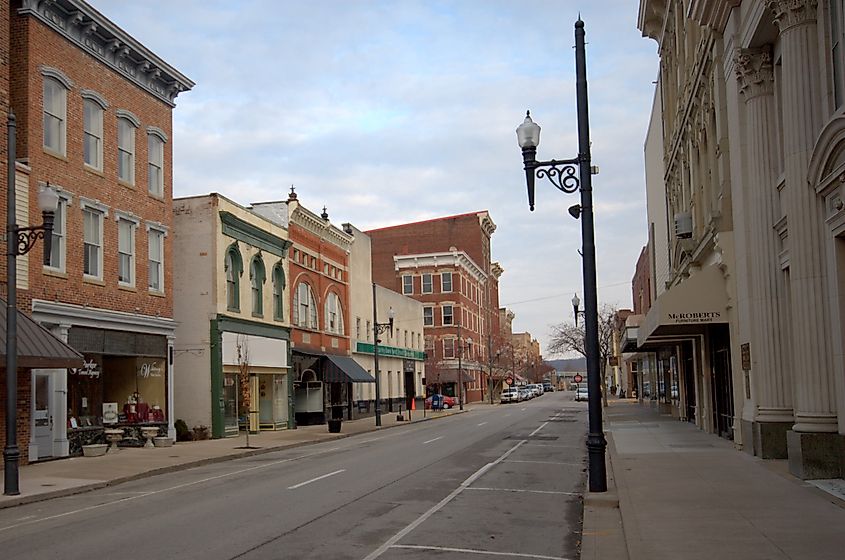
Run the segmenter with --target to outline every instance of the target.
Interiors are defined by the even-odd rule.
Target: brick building
[[[491,379],[498,332],[498,279],[504,270],[491,259],[491,237],[496,227],[487,210],[367,231],[372,240],[373,278],[375,283],[423,302],[427,393],[438,391],[457,397],[459,380],[463,381],[464,393],[468,402],[479,401],[497,389]]]
[[[1,28],[9,62],[0,73],[0,103],[4,118],[10,108],[17,117],[17,211],[19,224],[40,223],[36,203],[39,190],[50,184],[60,195],[50,254],[45,255],[39,243],[28,255],[18,258],[18,305],[85,357],[85,367],[72,369],[33,369],[24,384],[39,388],[42,396],[20,406],[29,409],[32,437],[27,440],[29,460],[80,453],[82,444],[102,437],[103,423],[125,427],[130,434],[145,422],[160,426],[162,432],[173,436],[172,365],[168,359],[173,340],[171,256],[172,158],[171,112],[177,95],[195,84],[82,0],[3,2]]]

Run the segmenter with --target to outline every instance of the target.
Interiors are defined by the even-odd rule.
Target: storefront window
[[[237,373],[225,373],[223,381],[224,415],[224,428],[227,435],[237,435],[239,431],[238,416],[238,392]]]

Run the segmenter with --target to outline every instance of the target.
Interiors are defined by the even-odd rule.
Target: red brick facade
[[[650,256],[647,244],[643,248],[637,261],[634,276],[632,280],[632,289],[633,313],[637,315],[646,315],[651,306],[651,292]]]

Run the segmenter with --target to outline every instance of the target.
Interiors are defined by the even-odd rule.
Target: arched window
[[[227,308],[232,311],[240,311],[239,300],[239,280],[243,270],[242,258],[236,245],[231,245],[227,250],[224,263],[224,267],[226,278],[226,286]]]
[[[344,334],[342,310],[340,300],[338,296],[334,292],[330,292],[326,298],[325,311],[325,330],[330,333],[341,335]]]
[[[263,316],[263,287],[266,275],[263,260],[257,255],[252,260],[250,267],[250,274],[252,301],[252,314],[255,316]]]
[[[304,282],[300,282],[297,286],[294,298],[293,319],[293,323],[297,326],[316,330],[318,329],[316,301],[309,285]]]
[[[286,281],[282,263],[280,262],[274,266],[272,278],[273,284],[273,320],[284,321],[284,292]]]

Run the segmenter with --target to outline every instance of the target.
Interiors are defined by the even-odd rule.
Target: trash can
[[[328,428],[329,433],[339,433],[341,430],[343,416],[344,406],[340,405],[333,405],[331,408],[331,418],[327,419]]]

